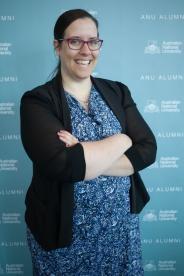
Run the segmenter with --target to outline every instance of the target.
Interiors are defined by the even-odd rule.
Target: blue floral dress
[[[130,213],[129,191],[130,187],[130,177],[118,177],[102,175],[92,180],[78,182],[74,184],[74,195],[75,203],[73,221],[73,239],[72,244],[68,247],[52,250],[48,252],[42,249],[35,240],[28,228],[28,242],[31,253],[35,275],[51,276],[58,276],[62,275],[69,276],[103,276],[107,275],[112,276],[140,276],[144,275],[142,267],[139,222],[138,216]],[[84,109],[76,99],[66,92],[66,95],[71,114],[72,126],[72,133],[81,141],[90,141],[99,140],[117,133],[121,133],[121,127],[119,122],[111,110],[97,91],[93,87],[90,94],[88,112]]]

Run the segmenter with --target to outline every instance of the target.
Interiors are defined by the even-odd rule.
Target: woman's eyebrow
[[[72,36],[69,38],[77,38],[81,39],[81,36]],[[89,38],[90,40],[99,38],[96,36],[95,37],[91,37]]]

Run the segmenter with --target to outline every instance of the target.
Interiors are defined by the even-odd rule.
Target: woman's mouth
[[[77,59],[79,60],[75,60],[76,63],[82,65],[89,65],[91,62],[91,60],[83,60]]]

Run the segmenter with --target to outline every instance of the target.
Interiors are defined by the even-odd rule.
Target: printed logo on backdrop
[[[164,260],[156,262],[157,261],[151,260],[145,260],[144,263],[144,271],[148,272],[159,271],[176,271],[176,260]]]
[[[0,172],[6,171],[17,172],[18,170],[18,160],[16,159],[0,159]]]
[[[157,269],[157,267],[154,260],[148,260],[150,261],[145,260],[143,265],[144,269],[144,271],[148,271],[149,272],[158,270]]]
[[[156,160],[156,162],[149,166],[149,169],[175,169],[179,168],[179,164],[180,158],[175,156],[171,156],[173,157],[160,157],[160,159],[158,160]]]
[[[157,100],[148,100],[146,105],[144,109],[144,112],[155,113],[156,112],[160,112],[160,109],[156,101]]]
[[[20,224],[21,222],[21,213],[2,213],[0,219],[0,224]]]
[[[20,274],[24,274],[24,264],[6,264],[6,273],[9,274],[19,275]]]
[[[143,216],[142,220],[145,222],[155,222],[162,221],[160,222],[171,221],[176,222],[178,219],[177,214],[178,216],[178,210],[162,210],[158,211],[154,210],[146,210]]]
[[[152,99],[148,100],[144,108],[144,112],[147,113],[156,113],[160,112],[163,113],[167,112],[172,113],[177,113],[181,112],[180,105],[181,107],[181,101],[179,100],[163,100],[159,102],[158,103],[155,99]]]
[[[160,48],[157,41],[153,41],[149,40],[146,47],[145,48],[144,53],[149,54],[160,54]]]
[[[160,112],[181,112],[180,108],[181,102],[182,101],[176,100],[162,100],[160,103]]]
[[[165,132],[158,132],[157,134],[157,138],[169,139],[184,138],[184,132],[178,132],[180,131],[174,132],[175,131],[169,132],[171,131],[167,131]]]
[[[3,22],[10,22],[15,21],[15,16],[13,15],[0,15],[0,21]]]
[[[151,74],[141,74],[140,79],[139,77],[140,81],[183,81],[184,79],[184,75],[180,74],[175,74],[172,73],[168,74],[157,74],[159,75]]]
[[[150,193],[154,192],[159,193],[182,193],[183,191],[183,186],[155,186],[157,187],[153,186],[149,186],[148,188],[147,186],[147,191]]]
[[[23,189],[1,189],[0,192],[0,196],[4,197],[5,195],[5,197],[10,196],[12,197],[17,196],[15,197],[20,196],[24,196],[25,193]]]
[[[1,241],[0,243],[0,247],[26,247],[27,245],[26,241]]]
[[[141,14],[140,16],[140,20],[145,21],[157,21],[155,20],[164,21],[184,21],[184,14],[174,14],[170,13],[172,14]]]
[[[147,210],[143,217],[143,221],[154,222],[152,221],[157,221],[157,217],[156,212],[155,210]]]
[[[11,140],[15,141],[19,141],[20,139],[20,134],[16,134],[15,133],[11,134],[0,134],[0,141],[13,141]]]
[[[0,56],[11,56],[12,54],[12,43],[4,42],[0,42]]]
[[[174,237],[162,238],[159,237],[154,239],[152,238],[143,238],[141,241],[142,244],[148,245],[153,244],[158,245],[159,243],[160,247],[162,244],[163,246],[168,245],[177,245],[175,244],[179,245],[182,244],[182,239],[177,237]]]
[[[4,266],[0,265],[0,275],[9,274],[18,275],[22,274],[20,275],[24,275],[24,264],[6,264],[2,265]]]
[[[14,111],[15,107],[15,103],[13,102],[7,102],[5,103],[0,103],[0,115],[15,115],[15,109]]]
[[[144,53],[147,54],[152,54],[150,55],[159,54],[181,54],[183,49],[182,50],[183,42],[181,41],[167,41],[159,42],[155,40],[148,40],[146,47],[145,45]]]
[[[7,83],[13,82],[11,83],[18,82],[18,76],[0,76],[0,83],[4,83],[2,84]]]

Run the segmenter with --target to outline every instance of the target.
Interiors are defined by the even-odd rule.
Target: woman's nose
[[[87,42],[84,42],[84,44],[82,48],[80,49],[80,53],[87,54],[91,54],[91,51],[88,46]]]

